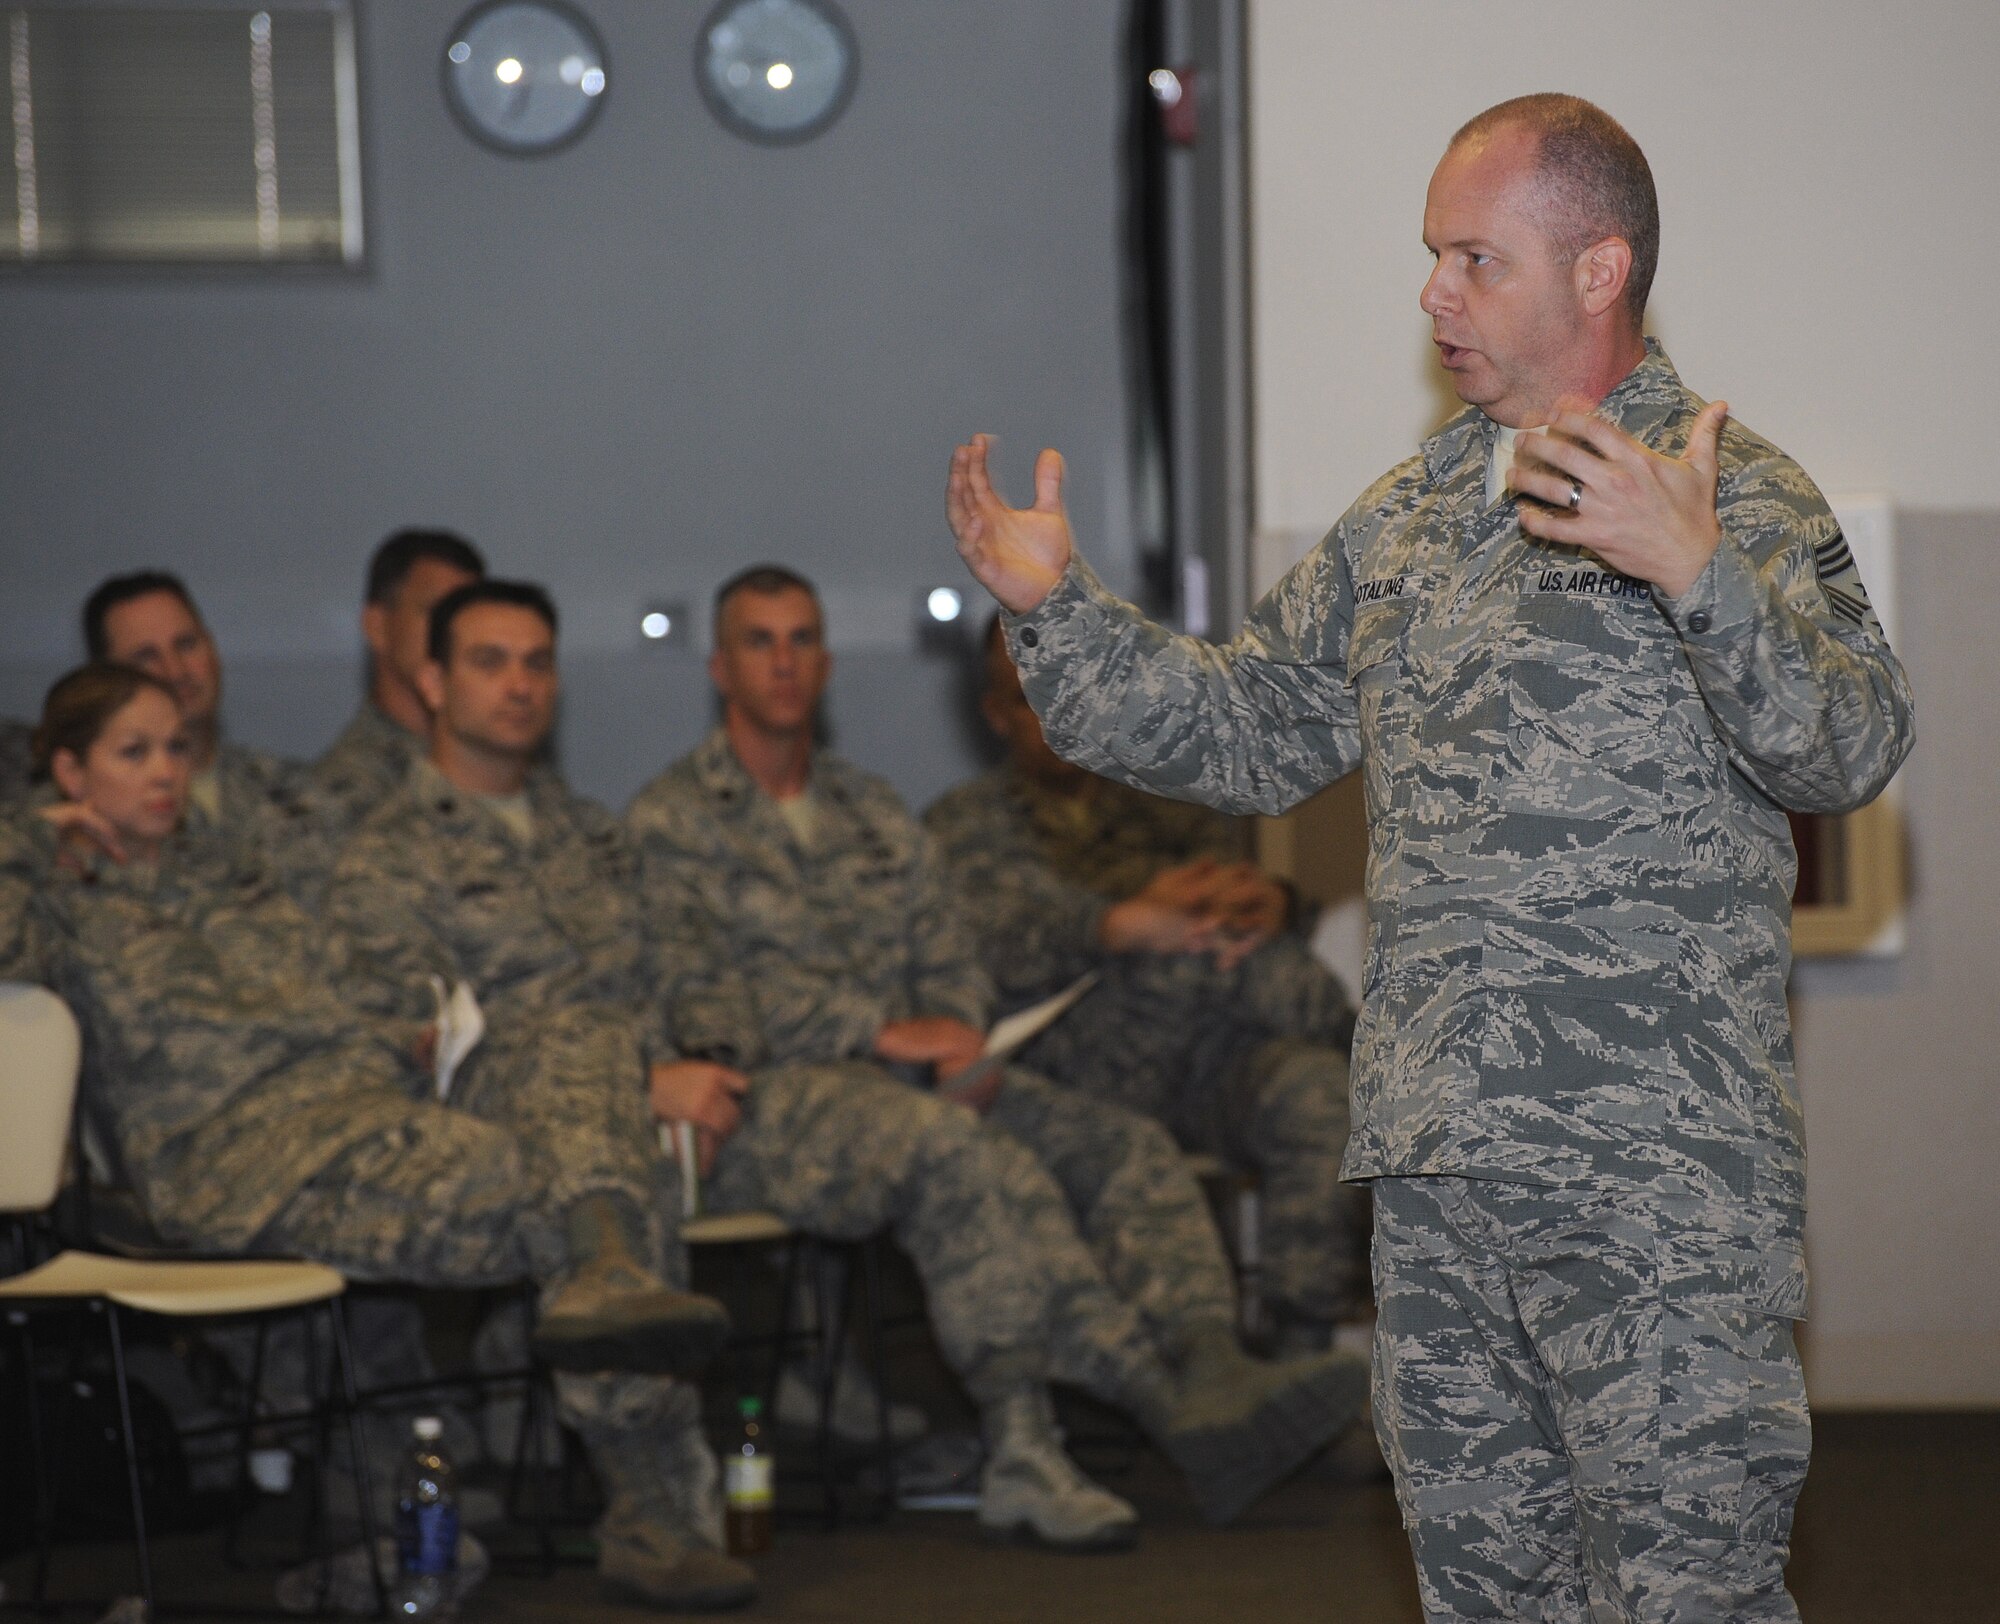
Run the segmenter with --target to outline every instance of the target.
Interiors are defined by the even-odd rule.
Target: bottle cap
[[[413,1433],[416,1438],[427,1442],[441,1439],[443,1431],[441,1418],[434,1416],[422,1416],[413,1420]]]
[[[762,1401],[756,1397],[744,1397],[739,1402],[739,1413],[745,1420],[755,1420],[762,1414]]]

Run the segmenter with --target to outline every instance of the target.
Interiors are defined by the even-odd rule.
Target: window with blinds
[[[92,3],[7,5],[0,0],[0,46],[10,118],[11,196],[0,198],[0,261],[22,265],[151,262],[360,264],[362,235],[352,13],[345,0],[298,0],[261,4]]]

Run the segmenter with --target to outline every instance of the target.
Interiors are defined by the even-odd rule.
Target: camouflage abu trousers
[[[1281,1316],[1325,1325],[1354,1317],[1366,1303],[1369,1203],[1365,1189],[1340,1182],[1340,1165],[1349,1129],[1349,1076],[1346,1058],[1336,1048],[1301,1037],[1273,1037],[1220,1016],[1193,1047],[1149,1063],[1141,1043],[1106,1043],[1093,1034],[1089,1055],[1035,1046],[1033,1059],[1059,1082],[1089,1096],[1164,1121],[1182,1147],[1211,1154],[1258,1177],[1262,1293]],[[1130,1024],[1116,1016],[1106,1024],[1116,1033]],[[1074,1019],[1091,1013],[1087,1002]]]
[[[685,1254],[669,1237],[664,1215],[680,1210],[674,1174],[650,1148],[653,1142],[642,1089],[643,1063],[628,1023],[584,1008],[561,1011],[518,1031],[491,1033],[460,1071],[448,1105],[412,1099],[400,1124],[353,1145],[299,1191],[258,1238],[254,1249],[317,1258],[358,1279],[480,1289],[531,1280],[547,1286],[569,1265],[564,1214],[581,1199],[601,1192],[626,1197],[644,1218],[649,1262],[666,1280],[686,1284]],[[560,1411],[587,1441],[622,1427],[649,1426],[674,1434],[699,1422],[694,1396],[664,1378],[623,1375],[588,1377],[561,1374],[556,1383]]]
[[[1714,1251],[1698,1201],[1627,1189],[1552,1187],[1458,1177],[1422,1176],[1375,1179],[1376,1425],[1393,1470],[1428,1620],[1514,1619],[1546,1624],[1728,1624],[1799,1617],[1782,1581],[1793,1508],[1805,1474],[1810,1431],[1792,1321],[1715,1291]]]
[[[1114,957],[1104,968],[1104,982],[1072,1013],[1028,1048],[1027,1063],[1068,1087],[1164,1121],[1184,1148],[1211,1154],[1258,1179],[1262,1293],[1280,1318],[1326,1325],[1355,1317],[1366,1306],[1369,1211],[1366,1190],[1340,1182],[1339,1169],[1349,1135],[1350,1087],[1346,1055],[1355,1015],[1340,982],[1289,933],[1266,943],[1227,976],[1199,958]]]
[[[1010,1066],[1004,1086],[985,1120],[992,1129],[1024,1146],[1047,1171],[1064,1200],[1064,1229],[1080,1232],[1088,1250],[1056,1247],[1052,1232],[1057,1213],[1045,1208],[1038,1211],[1038,1231],[1050,1234],[1045,1254],[1056,1267],[1059,1302],[1089,1297],[1101,1279],[1161,1350],[1176,1356],[1199,1329],[1235,1325],[1235,1295],[1230,1269],[1206,1201],[1170,1133],[1153,1119],[1066,1088],[1030,1071]],[[1098,1352],[1094,1345],[1066,1345],[1065,1314],[1058,1312],[1053,1351],[1061,1378],[1089,1386],[1083,1375],[1065,1366],[1072,1359],[1087,1367]]]
[[[1134,1378],[1157,1371],[1159,1328],[1201,1311],[1228,1314],[1225,1272],[1219,1309],[1201,1297],[1221,1263],[1193,1243],[1189,1278],[1169,1283],[1171,1248],[1122,1239],[1086,1245],[1064,1187],[1028,1145],[948,1100],[901,1082],[880,1067],[858,1063],[773,1068],[754,1074],[743,1124],[724,1146],[703,1195],[713,1211],[769,1210],[807,1232],[854,1240],[887,1226],[924,1281],[934,1329],[945,1357],[977,1403],[987,1404],[1024,1384],[1063,1379],[1113,1399],[1129,1396]],[[1120,1183],[1129,1172],[1138,1193],[1161,1181],[1114,1127],[1085,1136],[1071,1127],[1064,1167],[1089,1200],[1109,1190],[1109,1211],[1129,1219],[1139,1215]],[[1037,1091],[1053,1096],[1048,1116],[1074,1123],[1060,1090],[1025,1074],[1011,1073],[1003,1099],[1022,1089],[1010,1114],[1059,1149],[1065,1139],[1026,1103]],[[1192,1213],[1172,1196],[1151,1202],[1168,1238],[1195,1218],[1208,1228],[1196,1191]],[[1146,1151],[1165,1136],[1148,1124],[1138,1139]],[[1083,1102],[1081,1116],[1095,1121],[1100,1109]]]
[[[1296,1038],[1244,1039],[1212,1066],[1191,1067],[1166,1118],[1181,1143],[1258,1175],[1262,1294],[1281,1317],[1324,1325],[1354,1318],[1366,1304],[1369,1201],[1365,1188],[1340,1182],[1340,1165],[1349,1129],[1349,1077],[1346,1057],[1334,1048]]]

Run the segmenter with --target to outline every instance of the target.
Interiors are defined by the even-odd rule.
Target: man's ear
[[[75,752],[67,748],[58,748],[53,754],[50,765],[52,779],[65,799],[72,802],[80,802],[83,798],[85,775],[83,763]]]
[[[1608,237],[1589,247],[1577,258],[1575,272],[1577,295],[1586,313],[1593,317],[1600,316],[1623,300],[1631,272],[1633,251],[1622,237]]]
[[[443,667],[434,659],[426,658],[416,673],[416,681],[419,693],[426,707],[434,717],[442,710],[445,684]]]
[[[719,646],[712,650],[707,662],[707,669],[712,685],[718,694],[725,694],[725,666],[723,652]]]
[[[386,606],[370,602],[364,605],[362,623],[364,637],[375,660],[382,661],[389,656],[389,612]]]

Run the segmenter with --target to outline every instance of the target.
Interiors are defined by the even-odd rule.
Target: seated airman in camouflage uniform
[[[1029,1005],[1094,969],[1102,979],[1086,1000],[1022,1052],[1022,1061],[1058,1082],[1162,1120],[1185,1147],[1213,1153],[1260,1176],[1261,1285],[1277,1324],[1280,1346],[1325,1346],[1336,1322],[1354,1318],[1366,1302],[1367,1198],[1338,1177],[1348,1126],[1347,1049],[1354,1013],[1342,987],[1288,924],[1289,894],[1245,860],[1246,829],[1210,810],[1141,793],[1068,764],[1048,749],[995,622],[985,643],[983,714],[1009,751],[1006,764],[944,795],[924,816],[989,973],[1006,1004]]]
[[[333,849],[320,825],[302,766],[221,737],[222,666],[218,650],[185,585],[173,574],[149,570],[107,579],[87,598],[82,617],[85,644],[91,659],[137,666],[168,684],[179,702],[193,753],[193,778],[181,837],[204,856],[252,859],[275,874],[304,906],[315,909]]]
[[[1010,509],[991,487],[983,437],[955,452],[946,505],[963,555],[1005,607],[1009,648],[1053,748],[1075,762],[1142,787],[1235,811],[1277,813],[1358,768],[1369,824],[1367,973],[1354,1044],[1354,1121],[1345,1170],[1373,1185],[1378,1415],[1430,1620],[1796,1621],[1783,1570],[1811,1435],[1793,1324],[1805,1311],[1805,1148],[1785,993],[1795,855],[1785,811],[1848,812],[1879,794],[1911,747],[1913,703],[1833,513],[1797,463],[1688,389],[1642,321],[1661,238],[1653,176],[1632,137],[1591,103],[1547,93],[1498,104],[1457,132],[1432,176],[1423,222],[1434,264],[1420,301],[1464,409],[1365,492],[1222,648],[1169,634],[1108,593],[1074,551],[1057,452],[1038,458],[1034,506]]]
[[[360,1279],[481,1288],[530,1279],[541,1284],[535,1347],[558,1371],[558,1405],[600,1462],[640,1446],[685,1449],[692,1393],[667,1375],[697,1370],[721,1343],[728,1324],[718,1305],[669,1286],[660,1165],[646,1155],[644,1109],[631,1090],[611,1085],[599,1056],[629,1039],[623,1027],[581,1008],[524,1044],[495,1043],[469,1062],[442,1103],[423,1059],[427,1022],[370,1014],[341,937],[307,918],[267,870],[179,832],[192,754],[170,689],[130,667],[87,666],[53,689],[39,745],[63,795],[90,804],[124,849],[124,863],[95,863],[84,847],[57,854],[53,825],[34,817],[7,822],[0,862],[0,974],[42,980],[67,999],[86,1032],[85,1106],[156,1230],[169,1243],[316,1257]],[[611,1514],[641,1525],[606,1538],[671,1538],[675,1530],[657,1504],[614,1500]]]
[[[1018,1067],[976,1066],[994,993],[971,952],[924,835],[888,786],[811,744],[828,667],[816,594],[795,574],[766,565],[737,577],[718,594],[713,677],[724,699],[723,727],[636,797],[627,817],[644,865],[644,895],[663,945],[662,987],[683,1046],[753,1072],[743,1133],[723,1144],[714,1186],[816,1227],[835,1214],[867,1212],[870,1189],[906,1191],[916,1214],[896,1232],[925,1273],[948,1349],[986,1409],[991,1455],[982,1517],[1007,1527],[1036,1481],[1051,1500],[1073,1493],[1038,1390],[1044,1375],[1084,1386],[1130,1410],[1187,1469],[1209,1515],[1225,1520],[1348,1424],[1361,1383],[1359,1360],[1322,1358],[1273,1367],[1246,1360],[1234,1341],[1232,1285],[1205,1202],[1166,1132],[1140,1116],[1078,1096]],[[1047,1347],[1031,1394],[978,1384],[957,1318],[1023,1327],[1009,1312],[1023,1264],[1042,1277],[1032,1323]],[[1014,1219],[953,1233],[956,1215],[933,1184],[997,1165]],[[955,1168],[898,1161],[911,1138],[980,1148]],[[912,1086],[889,1069],[937,1074],[950,1097]],[[816,1063],[809,1082],[774,1082],[806,1062]]]
[[[340,853],[326,897],[325,919],[353,944],[357,970],[382,1013],[412,1019],[431,1006],[430,978],[470,985],[486,1026],[455,1087],[477,1098],[515,1055],[559,1053],[563,1070],[619,1098],[626,1156],[648,1167],[658,1199],[626,1244],[633,1248],[679,1218],[679,1181],[659,1152],[646,1102],[647,1079],[673,1054],[668,1035],[647,993],[645,932],[623,836],[608,814],[569,793],[554,772],[534,766],[553,723],[557,691],[554,608],[540,588],[484,579],[450,592],[434,609],[422,684],[431,719],[429,754],[414,762],[403,787],[361,824]],[[754,1574],[722,1553],[718,1470],[701,1434],[698,1394],[682,1386],[647,1415],[585,1433],[611,1506],[599,1530],[600,1572],[620,1589],[666,1606],[739,1604],[755,1593]],[[675,1241],[669,1247],[678,1277],[685,1257]]]
[[[486,575],[484,560],[470,542],[448,531],[406,529],[389,536],[376,549],[368,570],[362,624],[370,662],[369,691],[349,725],[309,772],[312,806],[336,847],[363,819],[402,787],[415,760],[426,752],[429,721],[416,676],[426,658],[429,611],[445,594]]]

